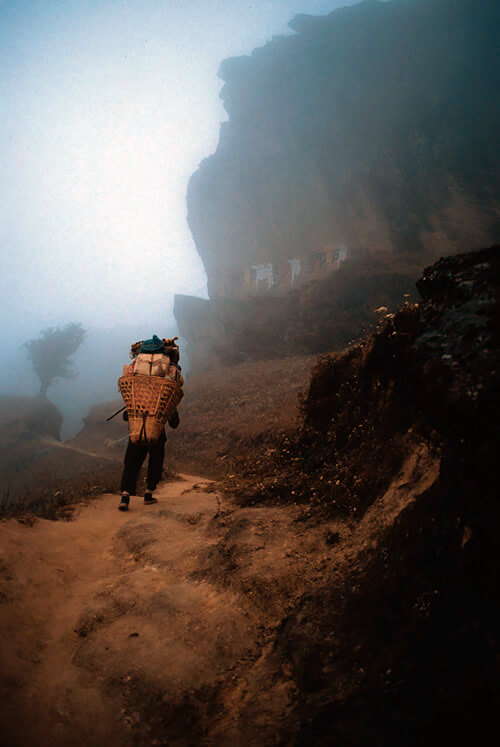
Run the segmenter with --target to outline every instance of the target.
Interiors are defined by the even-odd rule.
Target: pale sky
[[[90,328],[141,322],[170,316],[174,292],[206,296],[206,278],[186,222],[186,191],[188,180],[202,159],[215,152],[220,124],[227,117],[218,97],[222,83],[216,74],[222,59],[249,53],[276,34],[291,33],[286,24],[296,13],[325,14],[350,0],[0,0],[0,99],[3,107],[0,122],[0,228],[2,325],[31,337],[44,327],[77,321]]]

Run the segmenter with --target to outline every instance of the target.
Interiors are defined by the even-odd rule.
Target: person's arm
[[[178,427],[180,420],[177,409],[175,410],[173,414],[169,420],[168,421],[169,426],[174,429]]]

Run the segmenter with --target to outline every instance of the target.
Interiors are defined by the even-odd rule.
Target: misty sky
[[[278,33],[293,33],[285,25],[297,12],[324,14],[349,1],[329,0],[0,0],[0,47],[2,116],[0,123],[1,202],[0,213],[0,245],[2,253],[1,298],[5,306],[2,318],[17,326],[21,320],[30,335],[42,327],[74,320],[90,326],[157,319],[160,306],[167,314],[174,291],[206,295],[205,276],[186,223],[186,183],[201,159],[215,151],[219,125],[226,116],[218,96],[222,82],[215,75],[223,58],[248,53]]]
[[[116,380],[132,339],[176,333],[172,312],[174,292],[206,296],[206,277],[186,222],[186,192],[188,180],[201,160],[215,151],[221,121],[227,118],[218,94],[223,83],[216,75],[222,59],[249,53],[276,35],[293,33],[286,25],[296,13],[325,14],[354,0],[0,0],[0,205],[1,298],[0,393],[35,395],[39,386],[21,345],[45,328],[80,321],[90,334],[74,358],[80,381],[58,381],[49,391],[49,397],[64,410],[66,435],[79,427],[80,418],[93,403],[116,397]]]

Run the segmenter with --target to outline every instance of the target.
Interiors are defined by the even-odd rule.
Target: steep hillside
[[[208,276],[209,302],[177,296],[174,315],[189,346],[190,359],[199,370],[224,362],[247,360],[255,355],[273,357],[338,349],[365,333],[377,294],[387,296],[383,305],[397,305],[426,265],[443,255],[494,244],[500,237],[500,152],[497,134],[500,128],[500,68],[497,55],[500,7],[496,0],[394,0],[387,2],[368,0],[321,17],[299,16],[289,24],[296,34],[274,39],[248,56],[223,61],[219,73],[224,82],[221,95],[229,117],[222,125],[217,151],[201,163],[188,187],[188,221]],[[358,303],[345,309],[344,301],[358,286]],[[330,346],[318,332],[328,320]],[[377,288],[365,286],[366,276],[377,275]],[[326,290],[332,301],[326,315],[323,300]],[[341,269],[351,265],[346,278]],[[312,328],[303,336],[303,326]]]
[[[186,383],[184,400],[180,406],[181,428],[168,434],[167,459],[174,470],[188,471],[213,477],[221,477],[228,473],[228,458],[235,449],[245,449],[250,439],[264,439],[268,433],[296,427],[298,416],[298,397],[306,385],[311,367],[316,360],[316,356],[307,355],[267,361],[249,362],[215,370],[201,375],[189,377]]]
[[[389,479],[406,454],[409,441],[423,439],[442,451],[452,454],[457,480],[468,463],[482,485],[490,491],[495,487],[494,456],[500,433],[498,381],[500,357],[500,249],[498,245],[489,249],[444,259],[426,269],[417,285],[421,299],[418,304],[409,304],[380,323],[378,332],[342,353],[320,356],[313,369],[308,392],[302,399],[302,425],[293,435],[287,434],[284,446],[272,436],[262,445],[257,442],[250,459],[244,454],[231,466],[249,479],[244,484],[245,502],[310,500],[312,493],[318,506],[348,507],[349,511],[365,510],[380,482]],[[294,484],[293,498],[289,489]]]
[[[420,304],[409,304],[381,323],[376,335],[340,354],[322,356],[314,366],[298,423],[290,420],[290,400],[269,407],[279,432],[262,430],[267,404],[264,400],[261,423],[254,422],[258,401],[230,388],[227,398],[214,371],[198,389],[186,419],[207,433],[205,441],[191,431],[191,459],[216,458],[212,441],[220,430],[225,451],[226,480],[216,484],[191,476],[164,483],[152,508],[134,497],[128,515],[117,511],[118,495],[103,496],[80,509],[73,522],[0,521],[1,720],[5,743],[134,747],[154,745],[375,745],[465,745],[486,743],[495,728],[500,704],[497,671],[500,622],[500,599],[497,531],[499,516],[497,460],[500,416],[500,255],[498,247],[445,259],[428,268],[419,282]],[[232,440],[224,427],[245,431],[246,437]],[[271,370],[263,395],[279,370]],[[181,447],[189,452],[189,432]]]
[[[0,395],[0,435],[3,450],[10,441],[18,439],[29,440],[36,437],[45,436],[60,440],[60,434],[63,417],[54,404],[44,397],[25,397],[13,395]]]
[[[279,671],[288,673],[300,693],[284,730],[286,743],[301,745],[362,744],[464,744],[485,739],[500,704],[497,675],[500,613],[497,535],[500,512],[496,463],[500,437],[500,246],[447,259],[427,268],[418,285],[422,303],[403,308],[368,341],[340,355],[321,357],[313,370],[308,392],[302,401],[303,425],[295,432],[254,442],[251,451],[232,458],[226,485],[227,494],[244,506],[301,506],[304,527],[336,519],[339,525],[324,538],[328,547],[338,548],[348,562],[348,570],[325,560],[325,574],[286,617],[260,670],[260,683],[280,681]],[[345,537],[346,522],[355,532],[356,551]],[[371,531],[381,532],[375,541]]]
[[[63,416],[51,401],[40,397],[33,398],[5,395],[0,398],[0,472],[2,476],[2,484],[0,488],[0,516],[15,514],[28,511],[48,516],[54,516],[71,510],[67,504],[110,487],[117,480],[113,474],[119,459],[112,451],[106,451],[98,440],[86,445],[66,443],[59,440]]]
[[[230,119],[222,125],[217,153],[203,161],[191,180],[188,193],[189,223],[208,275],[212,298],[231,275],[255,263],[278,263],[340,245],[375,252],[384,250],[409,255],[422,267],[432,257],[489,244],[498,238],[500,202],[498,131],[500,120],[500,77],[497,54],[500,9],[496,0],[395,0],[383,4],[372,0],[319,17],[299,16],[290,24],[297,34],[275,39],[248,56],[224,61],[218,73],[225,83],[221,95]]]

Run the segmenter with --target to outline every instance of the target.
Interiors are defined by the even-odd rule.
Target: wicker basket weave
[[[127,409],[130,440],[134,443],[141,442],[156,442],[160,437],[166,422],[173,414],[183,395],[181,387],[175,382],[169,379],[161,377],[135,374],[119,377],[118,386]]]

